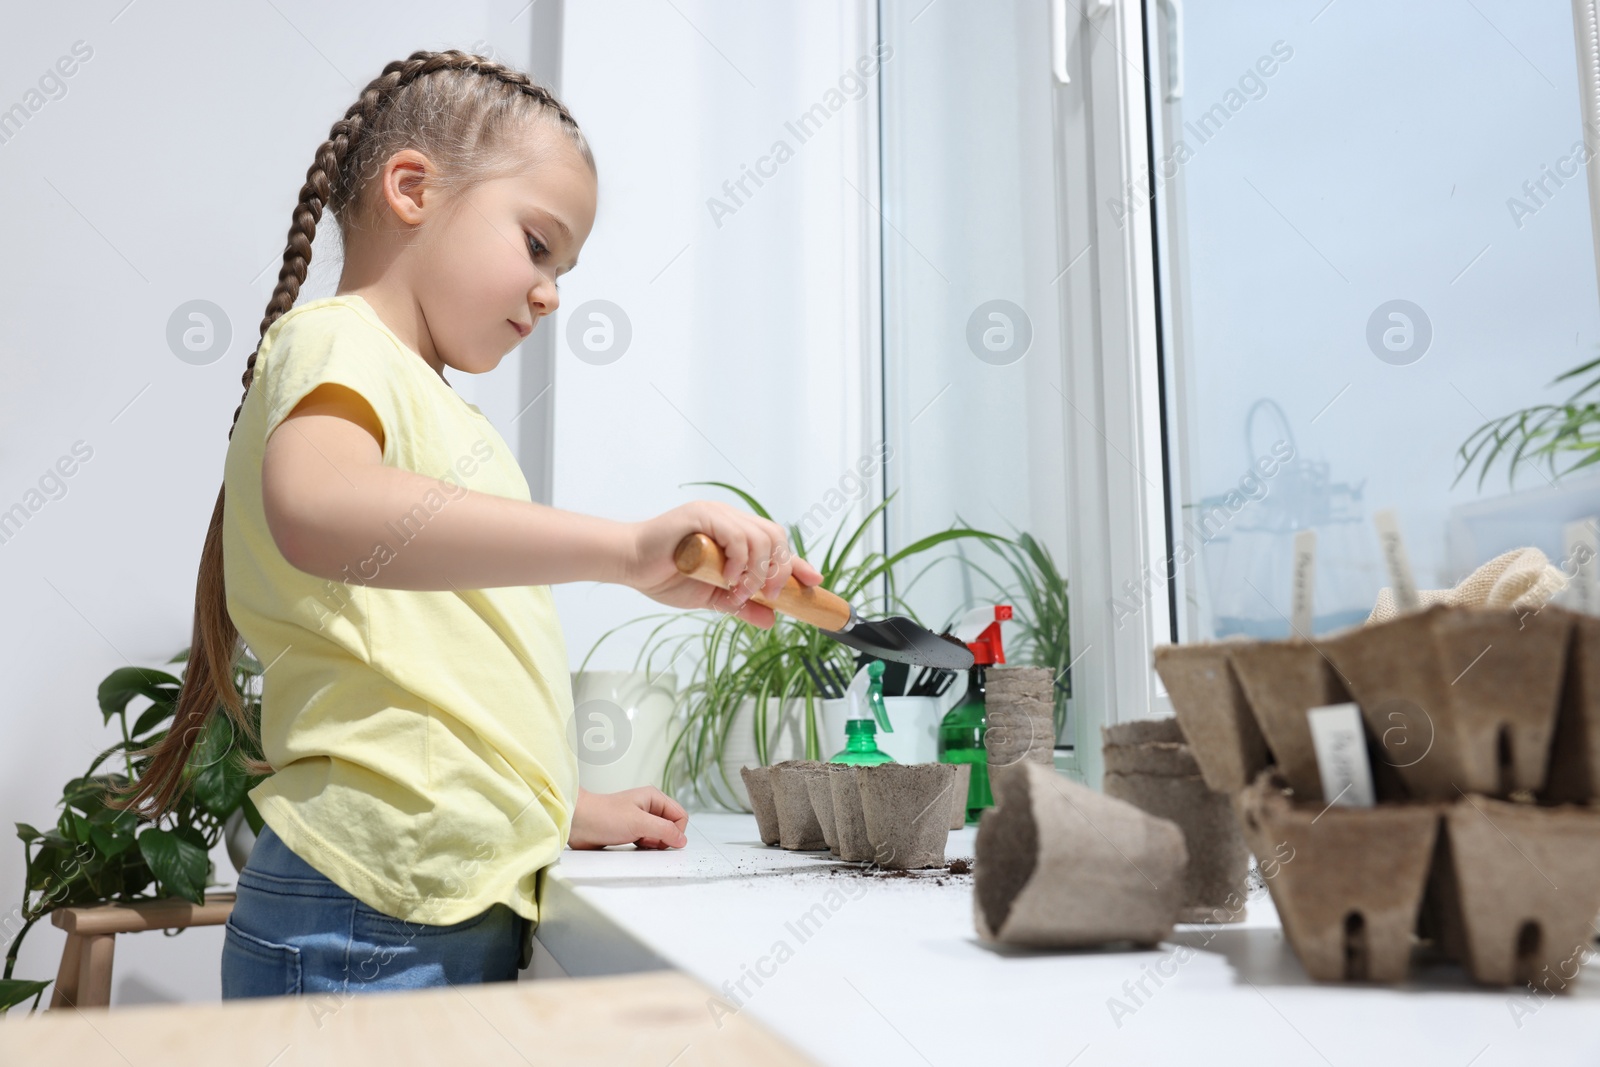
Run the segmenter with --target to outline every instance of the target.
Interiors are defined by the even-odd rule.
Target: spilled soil
[[[918,870],[891,870],[866,864],[839,864],[828,867],[828,875],[874,879],[907,879],[931,881],[938,885],[944,885],[963,876],[970,876],[973,870],[973,859],[966,857],[958,857],[947,861],[942,868],[930,868]]]

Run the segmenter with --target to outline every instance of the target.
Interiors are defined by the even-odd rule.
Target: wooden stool
[[[234,892],[208,894],[201,906],[176,897],[131,904],[118,903],[57,909],[51,913],[52,923],[68,933],[49,1008],[65,1007],[109,1007],[115,938],[118,933],[224,924],[236,901]]]

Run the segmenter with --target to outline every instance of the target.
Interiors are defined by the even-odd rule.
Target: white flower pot
[[[253,849],[257,836],[251,828],[242,807],[229,814],[223,825],[223,836],[227,853],[237,872],[242,871]]]
[[[744,766],[757,767],[763,765],[758,757],[753,721],[756,698],[748,697],[740,703],[727,734],[721,760],[722,776],[711,770],[707,789],[718,801],[741,810],[750,810],[749,797],[739,769]],[[776,700],[768,700],[768,765],[791,759],[803,758],[805,753],[805,700],[801,698],[787,700],[780,715]],[[833,753],[824,751],[823,759]]]
[[[580,786],[592,792],[615,792],[643,785],[661,786],[669,744],[668,736],[676,702],[677,678],[669,673],[659,673],[653,678],[644,671],[594,670],[572,673],[574,715],[569,722],[568,738],[578,756]]]
[[[904,764],[927,763],[938,761],[937,731],[944,714],[953,706],[948,693],[944,696],[884,697],[885,709],[893,729],[892,733],[879,729],[875,736],[878,747],[897,762]],[[845,748],[847,739],[845,725],[848,720],[848,700],[843,698],[822,701],[823,759],[828,759]]]

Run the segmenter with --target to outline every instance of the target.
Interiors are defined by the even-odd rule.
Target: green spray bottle
[[[985,693],[987,667],[1005,662],[1000,623],[1012,618],[1012,607],[1008,605],[991,605],[969,611],[953,629],[953,635],[967,644],[974,656],[966,692],[959,703],[944,716],[939,727],[937,747],[939,761],[953,764],[966,763],[971,766],[967,803],[967,822],[972,823],[994,802],[989,778],[985,737],[987,727]]]
[[[871,660],[854,678],[847,692],[849,718],[846,723],[846,748],[833,756],[828,762],[861,765],[874,765],[897,762],[877,746],[875,734],[879,725],[886,732],[893,732],[882,694],[881,681],[885,664],[880,660]]]

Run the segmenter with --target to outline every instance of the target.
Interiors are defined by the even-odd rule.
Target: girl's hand
[[[717,501],[694,501],[631,527],[633,550],[624,568],[623,583],[666,605],[687,609],[711,608],[732,614],[760,628],[769,630],[777,620],[771,608],[748,601],[756,592],[775,600],[791,574],[805,587],[821,583],[821,573],[790,549],[785,531],[778,524]],[[704,532],[720,546],[725,557],[724,577],[732,587],[725,590],[679,573],[673,554],[684,537],[694,532]]]
[[[644,786],[613,793],[592,793],[580,787],[574,810],[568,844],[572,849],[598,849],[610,845],[631,843],[642,849],[682,848],[686,845],[687,813],[678,803],[653,786]]]

